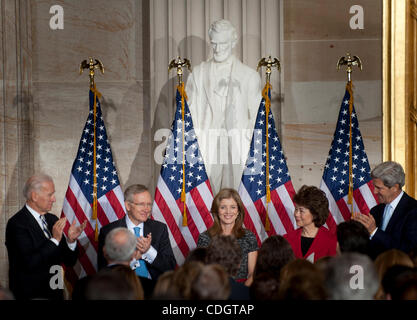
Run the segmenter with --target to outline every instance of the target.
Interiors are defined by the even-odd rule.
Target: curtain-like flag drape
[[[124,197],[120,185],[116,168],[113,159],[110,145],[103,120],[99,98],[100,94],[93,88],[89,93],[89,114],[83,130],[76,157],[73,164],[70,176],[69,183],[65,196],[61,217],[65,216],[67,220],[67,225],[64,231],[68,231],[70,221],[76,220],[78,225],[87,220],[86,228],[78,240],[77,246],[80,250],[79,260],[73,268],[65,268],[66,279],[72,283],[84,276],[94,274],[97,269],[97,233],[102,226],[121,218],[125,215]],[[96,199],[96,216],[93,211],[95,197]]]
[[[197,243],[199,234],[208,229],[214,223],[210,211],[213,199],[213,195],[202,157],[200,153],[196,135],[194,131],[192,119],[187,102],[183,84],[177,87],[176,99],[177,107],[166,149],[160,175],[157,184],[152,212],[153,218],[164,223],[168,226],[170,241],[178,265],[182,264],[189,251],[195,248]]]
[[[270,109],[270,86],[267,84],[263,90],[262,99],[259,107],[248,156],[240,185],[238,190],[246,209],[244,223],[245,227],[253,231],[257,238],[259,245],[270,235],[278,234],[283,235],[290,231],[294,230],[295,225],[294,214],[294,206],[292,199],[295,193],[279,138],[276,129],[272,112]],[[270,195],[270,203],[267,200],[268,191]]]
[[[370,209],[377,204],[377,200],[373,193],[373,186],[370,175],[370,167],[359,127],[358,120],[353,103],[353,95],[351,81],[346,86],[345,94],[342,101],[337,124],[330,150],[327,159],[320,187],[326,194],[329,201],[329,206],[330,214],[326,223],[330,230],[335,232],[336,225],[351,218],[353,204],[353,212],[369,213]],[[349,203],[349,172],[351,172],[351,184],[352,204]]]

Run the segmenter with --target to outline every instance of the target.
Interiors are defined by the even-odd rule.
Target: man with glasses
[[[154,284],[158,278],[163,272],[175,269],[176,261],[170,244],[167,226],[161,222],[149,219],[152,208],[152,197],[146,186],[136,184],[128,187],[125,191],[124,195],[127,214],[121,219],[113,222],[101,228],[99,237],[98,260],[98,268],[100,269],[107,265],[103,252],[106,235],[112,230],[119,227],[123,227],[128,229],[137,236],[136,249],[134,257],[130,264],[140,278],[144,287],[147,285],[142,282],[147,282],[146,279],[151,280]]]

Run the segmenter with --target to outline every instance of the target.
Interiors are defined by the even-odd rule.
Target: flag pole
[[[183,220],[182,225],[187,227],[186,200],[186,196],[185,187],[186,183],[185,164],[185,111],[184,113],[185,105],[185,101],[187,97],[185,92],[184,83],[182,79],[183,73],[182,67],[187,67],[191,72],[191,64],[189,60],[185,58],[182,60],[180,56],[175,60],[174,58],[169,64],[168,69],[168,73],[174,68],[178,69],[177,70],[178,84],[177,89],[181,96],[181,110],[182,132],[182,181],[181,202],[183,202]]]
[[[269,116],[271,103],[269,95],[271,89],[270,78],[272,67],[276,67],[280,72],[280,61],[275,57],[273,61],[270,55],[268,58],[263,58],[258,62],[257,71],[259,71],[259,68],[263,66],[266,67],[266,83],[264,88],[262,91],[262,96],[265,101],[265,106],[266,120],[265,124],[266,130],[266,183],[265,182],[266,190],[266,208],[265,227],[265,231],[270,232],[270,223],[268,215],[268,210],[271,199],[270,187],[269,176]]]
[[[347,82],[346,89],[349,93],[349,172],[348,201],[347,201],[350,207],[352,217],[354,212],[353,205],[353,186],[354,188],[353,179],[353,164],[352,135],[352,123],[353,101],[354,100],[353,93],[353,86],[351,78],[351,75],[353,71],[353,66],[357,65],[361,71],[362,69],[362,62],[358,56],[351,56],[350,53],[347,53],[346,57],[339,58],[337,65],[337,70],[340,70],[341,65],[346,65],[347,78]]]
[[[99,69],[104,75],[104,67],[102,63],[98,59],[94,59],[91,57],[89,57],[89,61],[85,60],[82,61],[79,70],[81,75],[84,69],[89,69],[90,85],[90,89],[94,94],[93,111],[94,121],[93,125],[94,131],[93,144],[94,142],[93,151],[93,199],[92,218],[95,222],[95,231],[94,238],[97,243],[98,240],[98,232],[97,209],[97,186],[96,149],[96,129],[97,107],[96,105],[97,97],[100,98],[101,96],[100,92],[96,88],[94,79],[95,73],[95,69]]]

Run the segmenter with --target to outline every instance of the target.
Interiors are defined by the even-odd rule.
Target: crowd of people
[[[329,213],[328,202],[324,192],[313,186],[302,186],[294,197],[296,230],[283,235],[271,235],[259,246],[255,235],[243,225],[245,210],[237,190],[223,188],[214,198],[211,210],[214,220],[213,225],[199,236],[197,247],[189,253],[182,265],[177,265],[170,243],[166,224],[150,219],[153,197],[144,185],[129,185],[124,194],[127,213],[124,217],[103,227],[99,234],[98,272],[78,280],[68,298],[75,300],[299,300],[400,300],[417,299],[417,201],[402,191],[405,175],[401,166],[394,162],[383,162],[372,171],[374,190],[379,202],[368,214],[355,213],[351,219],[339,224],[335,233],[330,232],[325,223]],[[53,179],[44,173],[30,177],[23,190],[27,200],[25,206],[9,220],[6,229],[6,243],[9,259],[9,289],[0,287],[0,299],[64,299],[64,291],[50,287],[50,267],[55,264],[74,265],[78,255],[77,240],[85,228],[85,223],[77,226],[72,222],[66,235],[63,231],[66,221],[49,213],[55,200]]]

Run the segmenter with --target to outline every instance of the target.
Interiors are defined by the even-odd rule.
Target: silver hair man
[[[126,201],[132,202],[133,201],[133,197],[135,194],[139,194],[144,192],[147,191],[149,192],[148,188],[146,186],[139,184],[135,184],[130,186],[125,190],[124,195],[125,202]]]
[[[405,182],[405,175],[404,171],[402,167],[399,163],[391,161],[387,161],[378,165],[372,170],[371,175],[371,179],[381,179],[385,186],[392,188],[396,184],[398,184],[400,189],[404,186]]]
[[[25,200],[30,200],[31,198],[31,193],[40,191],[41,187],[44,182],[53,182],[53,181],[52,177],[46,174],[42,173],[37,173],[30,177],[26,182],[23,189],[23,196],[27,199]]]
[[[105,255],[109,263],[127,263],[127,264],[131,261],[133,256],[136,249],[136,236],[126,228],[120,227],[121,228],[116,228],[109,232],[105,239],[105,243],[104,248]]]

